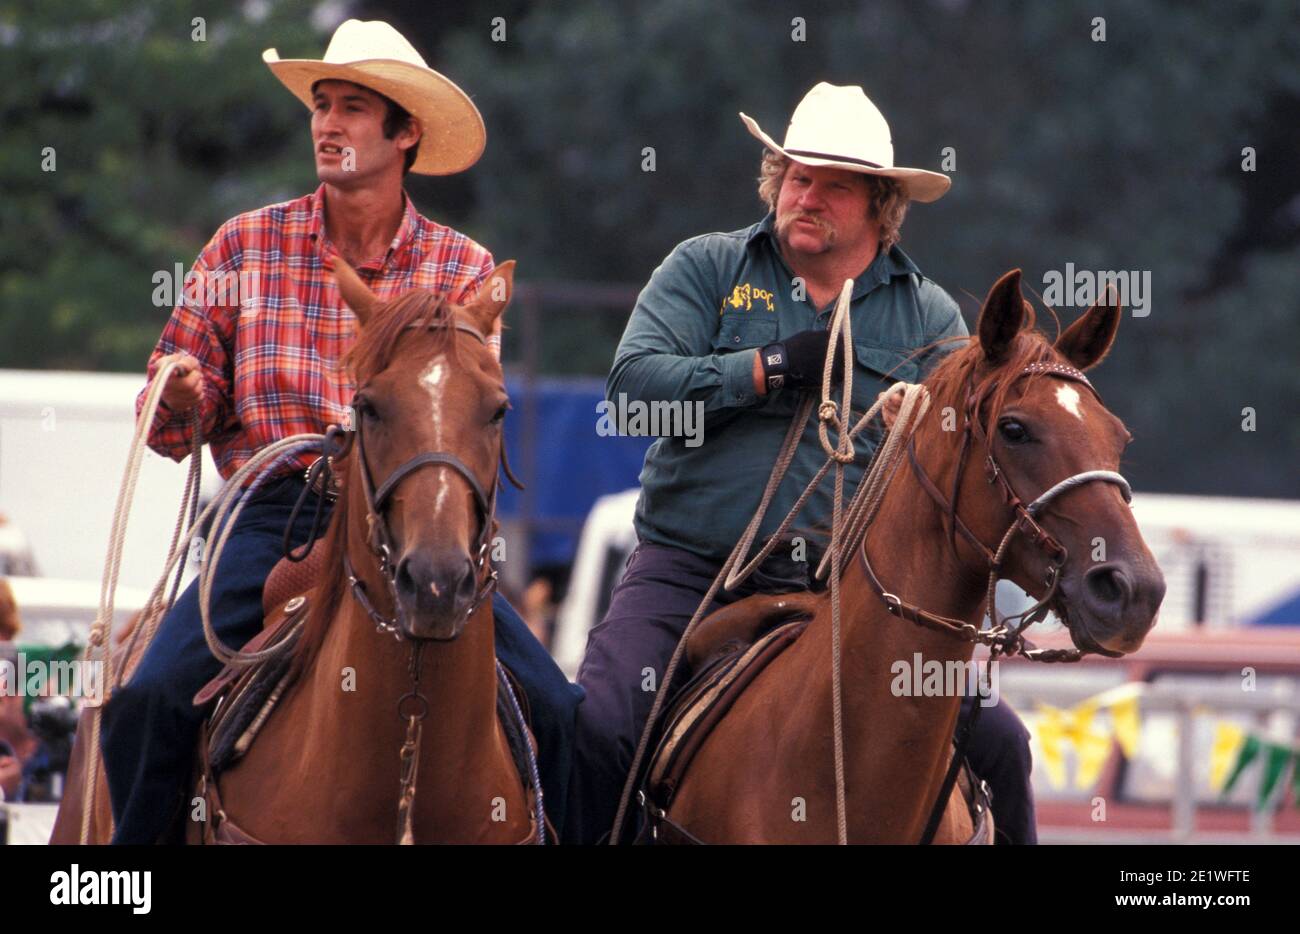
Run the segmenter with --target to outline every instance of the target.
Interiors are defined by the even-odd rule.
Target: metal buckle
[[[332,465],[332,458],[327,460],[329,467],[313,478],[312,473],[324,456],[317,456],[303,472],[303,479],[314,493],[332,502],[337,500],[339,495],[339,486]],[[322,477],[328,477],[328,481],[322,481]]]

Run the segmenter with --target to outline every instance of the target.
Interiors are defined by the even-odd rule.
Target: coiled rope
[[[212,627],[210,613],[211,590],[222,551],[244,505],[270,475],[303,450],[320,444],[325,435],[306,433],[292,436],[266,446],[239,468],[200,515],[198,509],[202,470],[201,451],[203,442],[198,406],[189,415],[191,438],[188,473],[163,572],[150,592],[124,652],[122,669],[113,680],[113,613],[127,527],[150,430],[168,380],[182,364],[172,359],[159,368],[149,386],[136,424],[114,511],[96,618],[90,629],[84,659],[87,664],[100,663],[104,684],[110,687],[92,708],[82,799],[81,844],[89,844],[95,804],[100,756],[102,706],[114,692],[127,684],[155,636],[161,622],[176,600],[190,548],[210,519],[217,533],[211,546],[201,548],[199,602],[206,643],[214,656],[224,664],[248,668],[284,649],[283,645],[248,654],[222,644]],[[169,593],[164,597],[173,569],[176,574]],[[125,659],[137,658],[136,665],[127,667]],[[247,490],[242,485],[253,476]]]

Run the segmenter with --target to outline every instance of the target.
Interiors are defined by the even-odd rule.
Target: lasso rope
[[[876,515],[885,490],[905,450],[905,443],[929,407],[929,393],[923,386],[895,383],[850,428],[853,355],[850,311],[853,280],[846,280],[829,326],[831,334],[823,372],[821,402],[818,408],[818,434],[827,459],[813,476],[778,527],[754,557],[744,564],[773,498],[798,448],[813,409],[813,396],[807,395],[794,415],[755,514],[715,578],[683,632],[662,677],[625,780],[609,843],[618,844],[648,743],[689,638],[722,586],[731,591],[746,578],[769,556],[833,464],[836,472],[831,545],[816,572],[822,578],[829,560],[831,568],[833,725],[836,787],[837,838],[840,844],[847,843],[841,690],[839,584],[841,551],[855,547]],[[842,514],[843,468],[857,457],[853,440],[900,387],[905,387],[900,411],[857,488],[846,515]],[[830,395],[835,351],[842,335],[844,364],[843,417]],[[828,435],[831,425],[837,430],[838,442],[832,446]]]
[[[137,421],[113,516],[109,543],[101,584],[99,608],[87,640],[85,662],[101,664],[106,691],[92,710],[82,797],[83,806],[80,843],[89,844],[95,806],[100,753],[102,708],[113,692],[127,684],[155,636],[161,622],[176,600],[190,547],[210,519],[217,534],[213,545],[203,548],[199,576],[199,601],[206,642],[214,657],[228,665],[247,667],[274,655],[283,645],[249,654],[227,648],[216,635],[210,621],[211,587],[223,548],[246,501],[279,466],[301,450],[321,443],[324,435],[304,433],[277,441],[257,452],[225,484],[207,508],[197,515],[201,481],[202,432],[197,405],[190,416],[191,441],[189,470],[163,572],[150,592],[125,650],[123,667],[113,682],[113,615],[126,531],[149,433],[169,377],[182,363],[172,359],[159,368],[149,386]],[[176,575],[169,594],[163,599],[174,568]],[[242,484],[251,476],[255,476],[247,491]],[[125,661],[135,657],[136,664],[128,668]],[[144,647],[134,654],[142,639]]]

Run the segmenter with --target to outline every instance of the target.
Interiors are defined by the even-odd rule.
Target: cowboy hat
[[[830,167],[896,179],[903,185],[909,198],[921,202],[934,202],[947,191],[952,181],[947,175],[919,169],[894,166],[891,132],[884,117],[859,86],[836,86],[822,81],[809,91],[796,108],[787,129],[784,146],[779,145],[751,118],[742,112],[740,116],[748,130],[771,150],[805,165]]]
[[[310,109],[314,109],[312,86],[320,80],[347,80],[391,99],[418,119],[423,132],[418,155],[410,170],[425,175],[450,175],[467,169],[479,159],[485,146],[486,134],[482,118],[472,101],[456,84],[427,66],[423,58],[405,38],[386,22],[349,19],[339,26],[330,41],[323,60],[281,59],[276,49],[265,49],[262,57],[276,77]]]

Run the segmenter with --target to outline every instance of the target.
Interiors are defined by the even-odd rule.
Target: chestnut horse
[[[917,655],[945,666],[970,663],[991,574],[1008,578],[1058,612],[1078,649],[1115,656],[1136,650],[1153,624],[1164,593],[1164,580],[1127,506],[1128,487],[1116,471],[1130,435],[1104,406],[1082,373],[1105,357],[1113,341],[1122,310],[1105,298],[1051,343],[1037,331],[1016,270],[999,279],[983,304],[975,337],[945,359],[925,383],[933,404],[914,432],[912,450],[890,479],[879,512],[856,553],[842,557],[842,668],[847,840],[856,843],[915,843],[922,840],[933,812],[938,822],[934,842],[965,843],[974,826],[959,789],[952,788],[940,818],[937,802],[949,771],[961,696],[894,696],[899,662],[911,667]],[[708,735],[681,776],[662,826],[683,830],[703,842],[834,842],[837,838],[832,720],[831,610],[825,594],[786,598],[813,615],[804,632],[757,675]],[[767,597],[751,597],[705,619],[687,644],[694,659],[750,609],[749,620]],[[1015,632],[1003,642],[1009,652],[1024,648]],[[1097,539],[1104,540],[1105,558],[1097,562]]]
[[[512,292],[513,262],[500,265],[476,300],[456,307],[423,290],[381,303],[340,258],[333,267],[343,298],[359,319],[359,336],[347,360],[358,387],[354,400],[355,430],[333,462],[342,486],[318,559],[322,567],[292,665],[296,677],[246,752],[218,777],[221,814],[207,814],[208,828],[191,817],[187,835],[193,843],[223,830],[219,839],[282,843],[392,843],[404,828],[411,842],[521,843],[537,837],[528,794],[498,715],[498,684],[490,594],[496,577],[488,559],[499,465],[504,465],[503,421],[508,405],[502,370],[486,341]],[[80,819],[80,772],[87,750],[77,750],[55,840],[75,841]],[[101,769],[93,836],[98,843],[109,837],[108,796]],[[405,802],[409,821],[399,822],[399,798]]]

